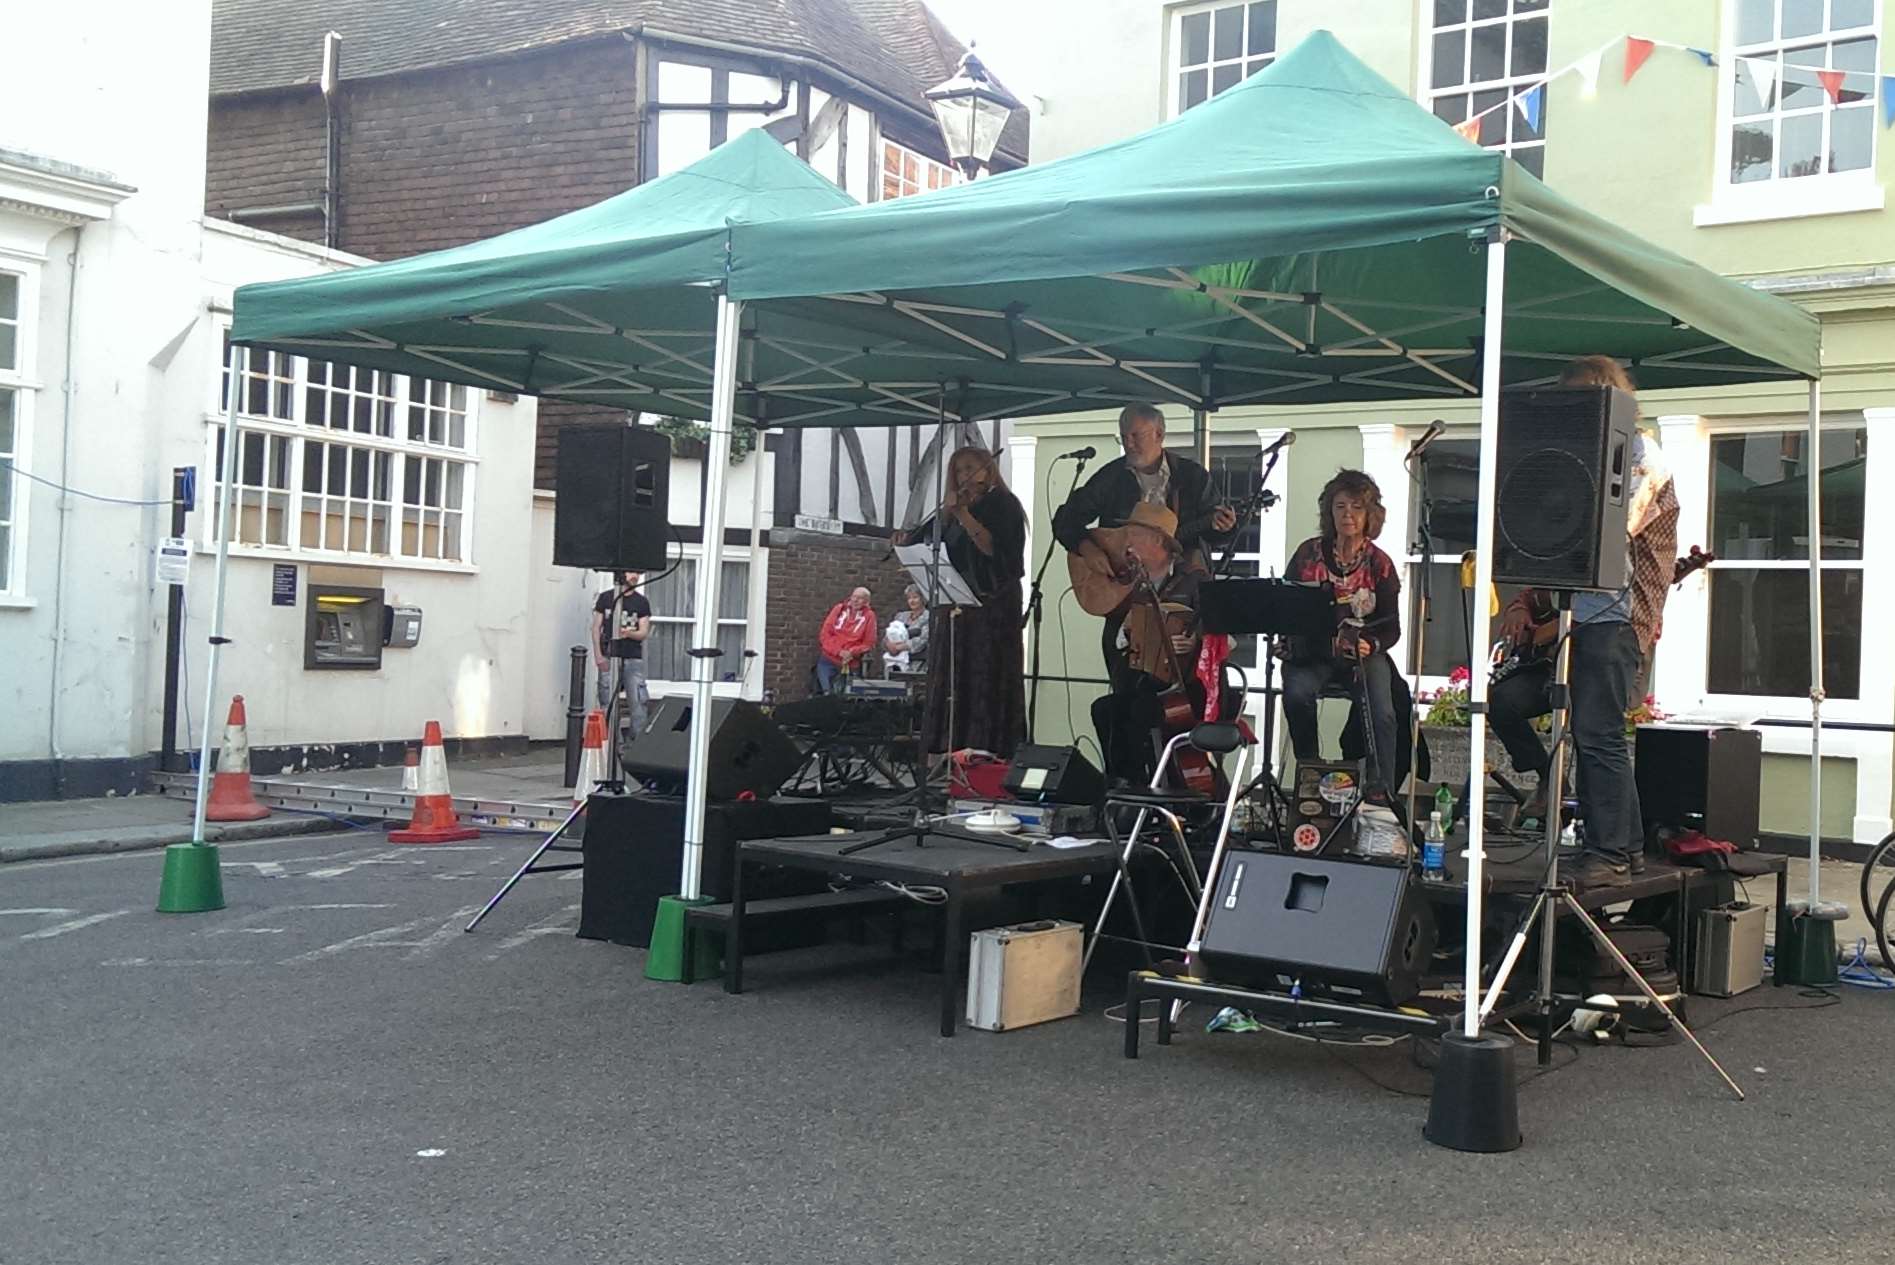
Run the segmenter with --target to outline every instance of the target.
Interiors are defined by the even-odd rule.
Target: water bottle
[[[1446,839],[1442,817],[1439,811],[1433,811],[1424,838],[1422,854],[1424,880],[1438,881],[1445,878],[1444,858]]]
[[[1452,793],[1446,784],[1441,784],[1434,795],[1435,810],[1444,824],[1452,819],[1455,801]]]

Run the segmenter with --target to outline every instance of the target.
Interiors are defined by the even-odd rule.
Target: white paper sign
[[[844,524],[840,519],[802,514],[795,514],[794,519],[794,526],[798,529],[837,535],[844,535]]]
[[[159,543],[156,553],[156,582],[161,584],[184,585],[188,582],[192,548],[189,538],[167,537]]]

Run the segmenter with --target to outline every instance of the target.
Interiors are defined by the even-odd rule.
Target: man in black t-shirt
[[[597,672],[597,695],[600,706],[609,708],[616,693],[622,689],[628,705],[621,715],[621,728],[627,723],[634,738],[646,725],[648,699],[642,649],[651,629],[651,606],[646,596],[637,590],[644,578],[641,572],[621,572],[619,585],[602,591],[595,600],[592,636]],[[616,666],[618,678],[616,686],[613,677]]]

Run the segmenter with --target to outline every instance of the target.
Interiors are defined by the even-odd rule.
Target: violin
[[[1186,688],[1189,681],[1176,641],[1190,639],[1194,658],[1196,650],[1196,614],[1190,608],[1161,600],[1143,564],[1132,551],[1123,553],[1133,577],[1128,587],[1133,597],[1142,600],[1127,613],[1124,626],[1130,650],[1130,662],[1166,684],[1157,697],[1160,715],[1159,733],[1164,742],[1194,727],[1201,719]],[[1171,766],[1176,780],[1186,790],[1212,797],[1218,793],[1219,772],[1205,753],[1187,743],[1174,750]]]

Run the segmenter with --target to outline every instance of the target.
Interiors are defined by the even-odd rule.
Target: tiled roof
[[[572,40],[642,29],[804,57],[855,78],[925,113],[924,90],[950,76],[964,49],[920,0],[320,0],[214,0],[211,92],[220,95],[313,83],[319,78],[322,37],[332,29],[342,35],[344,80],[401,73],[534,49]],[[1006,137],[1007,150],[1024,153],[1024,111]]]

